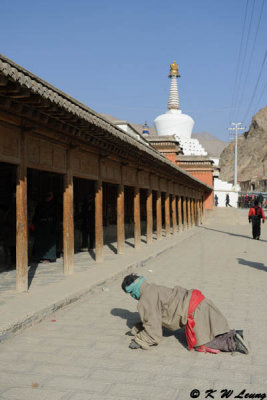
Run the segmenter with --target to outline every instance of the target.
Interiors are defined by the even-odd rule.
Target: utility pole
[[[238,131],[240,130],[244,130],[245,128],[246,127],[241,127],[242,123],[240,122],[238,123],[232,123],[233,127],[228,128],[228,130],[232,131],[236,131],[234,132],[235,140],[235,146],[234,163],[234,187],[237,188],[237,145]]]

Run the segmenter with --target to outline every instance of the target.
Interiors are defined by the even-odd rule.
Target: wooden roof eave
[[[126,134],[120,128],[116,127],[102,117],[98,115],[90,109],[40,79],[17,65],[11,61],[0,55],[0,88],[15,83],[18,85],[13,85],[9,94],[11,101],[24,105],[29,106],[44,114],[48,117],[58,119],[71,125],[86,136],[100,138],[123,149],[127,147],[128,153],[138,153],[142,160],[146,159],[151,162],[158,164],[160,168],[164,167],[171,175],[176,176],[178,175],[186,181],[189,186],[196,185],[203,191],[209,191],[213,188],[203,183],[172,163],[168,160],[156,150],[149,147]],[[20,87],[21,91],[16,89]]]

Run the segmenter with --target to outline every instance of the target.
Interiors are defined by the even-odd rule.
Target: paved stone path
[[[216,399],[222,398],[221,389],[234,390],[229,398],[235,398],[244,388],[243,397],[247,394],[267,394],[267,359],[266,355],[267,339],[267,324],[266,301],[267,296],[266,273],[267,228],[263,226],[262,241],[251,240],[251,226],[247,223],[247,210],[218,209],[209,219],[203,230],[180,243],[174,248],[138,270],[149,281],[170,286],[177,284],[187,288],[198,288],[220,308],[227,318],[232,328],[243,329],[252,350],[248,356],[227,353],[216,355],[187,352],[183,332],[165,332],[161,345],[148,351],[127,349],[131,338],[125,334],[138,319],[135,301],[120,289],[121,281],[117,280],[112,282],[100,292],[90,295],[58,312],[48,319],[0,345],[0,399],[35,400],[79,400],[162,399],[185,400],[190,399],[190,393],[194,388],[200,391],[199,399],[209,398],[207,390],[216,390],[210,394]]]

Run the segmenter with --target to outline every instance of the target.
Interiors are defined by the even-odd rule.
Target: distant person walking
[[[258,202],[260,207],[262,207],[264,199],[263,195],[262,194],[261,192],[257,198]]]
[[[255,200],[254,203],[254,207],[251,207],[248,214],[249,224],[252,220],[252,233],[253,239],[259,240],[261,232],[261,218],[263,223],[265,222],[265,216],[264,212],[262,208],[257,205],[259,204],[258,200]]]
[[[214,197],[215,204],[216,208],[218,205],[218,197],[216,193]]]
[[[225,203],[227,208],[229,205],[229,207],[233,207],[230,205],[230,198],[228,192],[226,195]]]

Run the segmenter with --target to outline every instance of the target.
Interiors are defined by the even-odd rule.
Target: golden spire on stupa
[[[178,72],[179,64],[178,66],[175,60],[171,65],[170,63],[170,70],[169,77],[180,77],[179,70]]]

